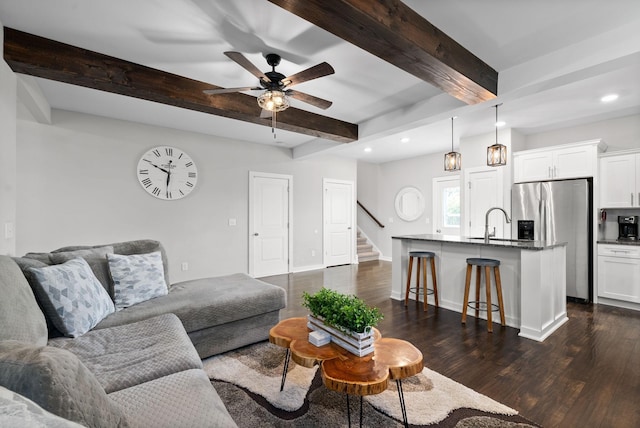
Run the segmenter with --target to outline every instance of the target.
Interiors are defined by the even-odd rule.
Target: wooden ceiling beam
[[[5,27],[4,32],[4,58],[13,71],[43,78],[160,103],[271,127],[271,118],[259,118],[261,110],[253,96],[239,93],[234,93],[212,96],[204,94],[203,90],[220,88],[214,85],[148,67]],[[291,107],[277,114],[277,128],[343,143],[354,142],[358,137],[358,125],[350,123]]]
[[[399,0],[269,0],[270,2],[363,49],[429,83],[458,99],[470,105],[493,99],[497,96],[498,73],[492,68],[426,20]]]

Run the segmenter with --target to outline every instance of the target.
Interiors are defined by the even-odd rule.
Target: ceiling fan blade
[[[242,54],[238,52],[228,51],[223,53],[231,59],[262,81],[270,82],[270,79],[252,63]]]
[[[223,88],[207,90],[203,90],[203,93],[211,95],[238,92],[246,91],[251,90],[261,90],[264,88],[256,87],[239,87],[235,88]]]
[[[286,86],[291,86],[299,84],[304,82],[335,73],[335,71],[332,66],[325,62],[322,63],[304,70],[288,77],[282,80],[283,84]]]
[[[301,92],[292,90],[287,90],[286,94],[291,97],[309,104],[322,109],[328,109],[332,104],[332,102],[318,97]]]

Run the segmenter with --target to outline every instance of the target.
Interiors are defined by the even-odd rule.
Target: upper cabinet
[[[518,152],[513,154],[514,168],[514,182],[542,181],[595,176],[597,172],[598,153],[606,149],[606,145],[600,140],[592,140],[579,143]]]
[[[623,154],[608,154],[600,158],[600,208],[623,208],[640,207],[640,152],[626,152]]]

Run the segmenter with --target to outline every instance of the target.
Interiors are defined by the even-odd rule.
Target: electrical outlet
[[[189,267],[188,262],[182,262],[181,265],[181,270],[184,271],[188,271]]]
[[[235,218],[229,218],[228,223],[229,226],[236,226],[237,223]]]

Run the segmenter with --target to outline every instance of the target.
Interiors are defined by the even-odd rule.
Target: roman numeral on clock
[[[166,147],[168,148],[165,148],[166,155],[169,156],[173,156],[173,148]]]
[[[139,169],[139,174],[143,175],[147,175],[149,174],[149,170],[147,169],[141,169],[140,171]]]
[[[160,193],[160,189],[157,187],[156,186],[152,192],[154,195],[158,196]]]
[[[153,149],[153,153],[156,157],[160,157],[161,155],[160,151],[156,149],[154,151]]]
[[[144,186],[146,188],[150,187],[152,184],[152,180],[150,178],[146,178],[141,182]]]
[[[192,166],[193,165],[193,161],[192,163],[191,161],[187,163],[186,162],[185,167],[187,167],[187,168]]]
[[[196,177],[196,173],[194,172],[189,172],[188,175],[189,178],[194,178]]]

